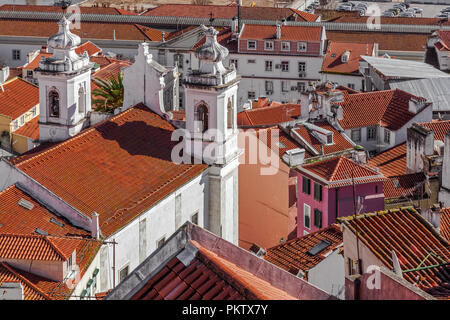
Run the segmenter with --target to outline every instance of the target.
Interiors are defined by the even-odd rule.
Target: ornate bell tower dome
[[[212,27],[202,26],[205,36],[205,44],[196,50],[195,55],[199,62],[199,68],[188,72],[184,84],[186,99],[186,128],[189,134],[184,139],[184,152],[195,159],[203,161],[210,165],[209,172],[209,189],[210,193],[209,218],[209,229],[223,238],[236,244],[238,243],[238,158],[241,153],[238,148],[237,107],[237,95],[239,78],[233,65],[229,68],[224,67],[223,62],[228,54],[228,49],[217,42],[217,31]]]
[[[75,48],[81,43],[81,38],[70,31],[70,23],[63,14],[62,19],[58,22],[59,28],[58,33],[48,38],[48,48],[53,51],[52,56],[42,59],[36,73],[39,85],[40,105],[40,116],[39,121],[40,141],[60,141],[65,140],[75,135],[88,125],[88,114],[91,110],[91,96],[90,77],[92,64],[86,51],[81,56],[75,52]]]

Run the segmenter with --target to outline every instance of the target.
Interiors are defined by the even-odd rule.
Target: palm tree
[[[112,73],[110,78],[104,80],[102,79],[95,79],[94,84],[99,87],[92,91],[92,96],[95,97],[92,102],[95,107],[95,111],[106,112],[113,112],[115,108],[121,107],[123,104],[124,91],[122,74],[119,72],[116,79]]]

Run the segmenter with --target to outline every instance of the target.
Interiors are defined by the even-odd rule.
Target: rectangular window
[[[253,100],[255,99],[255,92],[253,91],[249,91],[248,94],[248,99]]]
[[[17,130],[19,126],[18,124],[18,120],[16,120],[13,122],[13,126],[14,130]]]
[[[288,72],[289,70],[289,61],[282,61],[281,64],[281,70],[284,72]]]
[[[314,209],[314,226],[318,227],[316,228],[321,228],[322,226],[322,212],[319,210],[318,209]]]
[[[304,205],[304,227],[309,229],[310,227],[310,217],[311,209],[309,205],[305,204]]]
[[[371,141],[376,140],[377,127],[367,127],[367,141]]]
[[[351,138],[354,142],[358,142],[361,141],[361,129],[352,129],[351,132]]]
[[[298,62],[298,69],[299,73],[303,73],[306,72],[306,62]]]
[[[348,83],[348,88],[353,89],[354,91],[355,87],[355,84],[351,83]]]
[[[265,71],[271,71],[269,72],[273,71],[273,62],[271,61],[265,61]]]
[[[256,41],[252,40],[248,40],[247,43],[247,49],[250,50],[256,50]]]
[[[174,54],[174,59],[176,64],[177,64],[179,69],[183,69],[183,55],[181,54],[176,54],[175,56]]]
[[[234,64],[236,70],[238,70],[238,59],[230,59],[230,67]]]
[[[270,50],[271,52],[274,48],[274,42],[272,41],[266,41],[265,40],[264,45],[265,50]]]
[[[282,42],[281,45],[281,50],[284,51],[290,51],[290,42]]]
[[[252,59],[248,60],[247,59],[247,63],[252,64],[256,63],[256,60]]]
[[[302,179],[302,192],[309,195],[310,194],[311,194],[310,186],[311,184],[311,180],[303,176]]]
[[[298,51],[301,52],[306,52],[307,50],[307,43],[305,42],[298,42]]]
[[[288,92],[289,90],[289,82],[287,81],[283,81],[281,82],[282,92]]]
[[[273,81],[265,81],[265,86],[266,94],[272,94],[273,92]]]
[[[327,144],[333,144],[333,134],[331,133],[332,134],[328,134],[327,137]]]
[[[129,267],[128,265],[124,267],[119,271],[119,283],[123,281],[127,276],[129,272]]]
[[[320,184],[316,183],[314,183],[314,199],[318,201],[322,201],[322,186]]]
[[[12,59],[15,60],[20,60],[21,58],[21,51],[17,49],[13,49],[12,52]]]
[[[390,144],[390,132],[389,130],[385,128],[384,131],[384,142],[388,144]]]
[[[25,121],[25,117],[23,114],[20,118],[20,126],[24,126],[23,125]]]
[[[34,108],[33,106],[32,111],[32,117],[34,118],[35,117],[37,113],[35,112],[37,111],[35,106]]]
[[[297,82],[297,88],[299,92],[304,92],[306,88],[306,86],[304,82]]]

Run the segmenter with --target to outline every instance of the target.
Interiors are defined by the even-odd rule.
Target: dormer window
[[[271,52],[274,48],[274,42],[272,41],[265,41],[265,50],[270,50]]]
[[[341,59],[342,63],[347,63],[349,61],[350,53],[349,51],[346,51],[342,54]]]
[[[290,42],[286,42],[284,40],[281,44],[281,50],[284,51],[290,51]]]
[[[297,50],[300,52],[306,52],[307,50],[307,43],[305,42],[298,42],[298,46]]]
[[[327,134],[326,138],[327,144],[333,144],[333,134],[331,133],[329,134]]]
[[[256,41],[254,40],[248,40],[247,43],[247,49],[250,50],[256,50]]]
[[[54,89],[53,89],[49,92],[48,96],[49,106],[49,111],[50,117],[53,117],[58,118],[60,115],[60,108],[59,93]]]

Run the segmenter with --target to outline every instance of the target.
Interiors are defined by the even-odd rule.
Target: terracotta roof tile
[[[342,156],[308,164],[302,166],[302,171],[312,173],[328,181],[331,185],[335,185],[332,183],[343,182],[341,183],[347,182],[351,184],[352,172],[355,179],[355,183],[360,183],[372,181],[380,181],[384,180],[384,177],[374,170],[373,170],[366,166],[361,165],[345,157]],[[362,180],[361,178],[366,178]]]
[[[445,136],[450,130],[450,120],[444,120],[446,121],[438,120],[434,120],[431,122],[419,123],[419,125],[423,126],[433,131],[434,133],[434,139],[444,141],[445,137]]]
[[[443,20],[439,18],[419,17],[380,17],[380,24],[389,24],[412,25],[439,25],[439,22]],[[362,17],[357,17],[343,16],[333,20],[333,22],[340,23],[366,23],[368,18]]]
[[[446,207],[448,208],[442,208],[441,211],[440,228],[440,232],[441,236],[447,240],[449,243],[450,241],[450,207]]]
[[[342,127],[346,129],[371,126],[376,125],[380,125],[391,130],[396,130],[402,127],[417,115],[409,111],[409,102],[411,99],[422,100],[426,99],[420,98],[401,90],[397,89],[395,90],[389,90],[360,93],[356,94],[344,95],[344,102],[339,103],[343,109],[343,120],[339,121]],[[422,108],[418,113],[423,110]]]
[[[340,218],[339,221],[343,223],[354,233],[357,225],[361,240],[389,270],[393,268],[392,251],[396,252],[402,271],[414,269],[420,266],[424,267],[441,264],[450,260],[450,254],[449,245],[417,211],[411,208],[407,208],[359,215],[356,220],[352,217]],[[450,266],[444,266],[417,271],[403,272],[403,278],[438,298],[450,298],[450,292],[448,284],[450,280]],[[440,258],[428,254],[431,252],[436,253]]]
[[[87,51],[88,55],[90,56],[98,54],[103,50],[90,41],[87,41],[75,48],[75,52],[80,55]]]
[[[311,22],[315,22],[319,17],[319,15],[314,14],[299,10],[291,8],[292,11],[296,14],[297,14],[296,20],[299,21]]]
[[[36,116],[36,117],[26,123],[21,127],[15,131],[14,130],[14,134],[24,136],[29,138],[33,141],[35,141],[39,139],[39,123],[38,125],[39,116]]]
[[[281,38],[276,40],[306,41],[320,41],[322,33],[322,27],[315,27],[293,26],[282,26]],[[241,32],[240,39],[256,39],[254,40],[262,39],[274,39],[276,35],[276,26],[268,25],[256,25],[246,24]]]
[[[131,299],[134,300],[195,300],[199,299],[206,300],[214,300],[273,299],[290,300],[295,298],[249,272],[241,268],[213,252],[203,247],[195,241],[190,241],[198,250],[194,259],[192,259],[186,267],[176,256],[165,264],[164,268],[151,278]]]
[[[327,145],[322,143],[304,126],[300,126],[295,130],[316,152],[320,153],[323,145],[323,151],[325,155],[347,150],[349,149],[353,149],[353,145],[340,133],[331,125],[326,121],[319,121],[314,123],[314,125],[329,131],[333,132],[333,144]]]
[[[39,103],[39,91],[38,87],[26,81],[19,78],[15,78],[10,81],[3,84],[3,90],[0,89],[0,114],[10,117],[13,120],[19,117],[31,109]]]
[[[75,249],[79,244],[79,240],[66,239],[54,238],[49,236],[10,234],[0,233],[0,257],[3,259],[28,260],[53,261],[66,261],[75,250]]]
[[[396,176],[392,176],[385,180],[383,184],[383,192],[385,196],[385,199],[408,197],[415,193],[418,189],[419,185],[422,185],[425,180],[425,175],[422,173],[414,173],[412,174],[408,174]]]
[[[33,155],[13,159],[12,163],[27,174],[89,217],[94,211],[98,212],[102,232],[106,237],[178,188],[200,174],[208,165],[198,165],[176,164],[171,161],[171,149],[177,143],[171,141],[171,134],[175,127],[143,105],[137,105],[104,122],[89,128],[72,138]]]
[[[61,7],[56,6],[42,5],[23,5],[9,4],[5,4],[0,6],[0,11],[19,11],[42,12],[62,12]],[[116,8],[110,7],[95,7],[77,6],[82,14],[98,14],[119,15],[123,11]],[[69,8],[68,12],[71,12]]]
[[[438,29],[437,34],[440,39],[440,42],[441,44],[447,51],[450,50],[450,32],[448,31],[439,30]]]
[[[268,249],[264,259],[295,275],[301,270],[305,272],[314,267],[324,259],[329,252],[342,245],[343,239],[342,233],[338,225],[334,224],[328,227],[299,238],[294,239],[287,242]],[[326,241],[330,243],[326,250],[314,255],[313,256],[307,252],[323,241]]]
[[[371,167],[378,168],[382,174],[388,177],[401,175],[406,174],[406,143],[402,143],[400,144],[388,149],[383,152],[378,154],[372,158],[366,164]]]
[[[406,51],[410,51],[425,52],[424,48],[428,40],[429,34],[402,33],[382,32],[360,32],[327,30],[326,34],[328,40],[340,42],[363,43],[379,43],[379,50]]]
[[[271,126],[279,124],[285,122],[297,119],[300,115],[301,109],[299,104],[280,104],[282,105],[268,106],[270,107],[259,108],[248,110],[238,113],[237,118],[237,122],[239,126]]]
[[[359,63],[361,55],[371,55],[374,47],[374,43],[359,43],[337,42],[333,42],[335,41],[329,43],[327,50],[326,55],[323,62],[321,71],[329,73],[350,74],[354,74],[359,75]],[[347,51],[351,52],[348,61],[349,62],[342,62],[342,55]]]
[[[70,31],[84,39],[99,39],[112,40],[115,34],[116,40],[123,40],[146,41],[152,40],[147,33],[142,31],[139,25],[133,24],[117,23],[83,22],[80,29],[74,29]],[[43,37],[47,38],[55,34],[58,30],[58,25],[53,21],[29,20],[22,20],[16,19],[12,20],[6,19],[0,19],[0,35],[5,36]]]
[[[24,66],[23,68],[29,70],[33,70],[39,67],[40,62],[42,58],[42,57],[47,58],[48,58],[53,55],[52,54],[47,52],[40,52],[34,59],[25,65]]]

